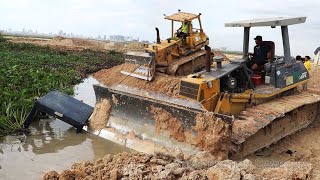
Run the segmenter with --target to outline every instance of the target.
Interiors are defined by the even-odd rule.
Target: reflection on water
[[[94,91],[92,85],[95,84],[99,84],[99,82],[91,76],[87,77],[82,83],[74,87],[75,96],[74,97],[79,100],[81,100],[85,103],[93,107],[95,106],[95,102],[96,102]]]
[[[0,144],[0,179],[39,179],[46,171],[53,170],[60,171],[69,168],[73,163],[88,160],[93,160],[102,157],[106,154],[115,154],[124,151],[130,151],[130,150],[94,135],[85,132],[76,134],[76,129],[69,125],[59,120],[49,119],[44,119],[42,120],[33,122],[30,126],[30,134],[15,136],[7,136]],[[93,106],[95,102],[92,85],[90,82],[97,83],[94,79],[88,79],[79,85],[75,91],[77,94],[77,98],[82,100],[89,105]]]

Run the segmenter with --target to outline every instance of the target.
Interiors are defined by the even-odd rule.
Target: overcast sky
[[[320,0],[270,0],[266,1],[256,0],[225,0],[217,1],[201,0],[197,1],[191,0],[109,0],[21,0],[0,0],[0,29],[4,29],[21,30],[22,28],[36,30],[39,32],[57,32],[60,30],[70,33],[88,35],[111,35],[118,34],[130,36],[139,36],[141,40],[155,41],[156,35],[154,28],[159,27],[160,31],[160,35],[162,39],[169,37],[171,29],[171,23],[163,18],[163,14],[168,15],[174,13],[179,9],[183,11],[194,13],[202,13],[202,22],[204,30],[210,38],[210,43],[212,47],[226,47],[232,50],[242,50],[243,28],[228,28],[224,27],[224,23],[233,21],[258,18],[307,16],[307,20],[305,24],[294,25],[289,27],[289,31],[292,55],[312,55],[314,50],[320,45],[320,18],[319,14],[320,4]],[[263,28],[252,28],[251,33],[250,50],[252,51],[254,44],[253,37],[257,35],[262,35],[264,40],[273,40],[276,44],[277,50],[276,54],[282,54],[282,45],[280,28],[273,29],[267,27]]]

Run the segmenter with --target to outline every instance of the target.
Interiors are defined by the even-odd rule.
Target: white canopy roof
[[[229,23],[225,23],[225,27],[249,27],[274,26],[284,26],[296,24],[303,23],[306,21],[306,17],[300,17],[290,18],[279,17],[275,18],[257,19],[238,21],[237,21]]]

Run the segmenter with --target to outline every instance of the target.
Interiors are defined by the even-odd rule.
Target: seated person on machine
[[[177,37],[182,37],[183,43],[184,44],[186,44],[186,38],[188,34],[189,30],[189,21],[187,19],[183,19],[185,20],[183,21],[181,26],[177,31]]]
[[[273,56],[270,54],[274,54],[272,52],[272,47],[270,43],[274,43],[270,41],[262,41],[262,36],[257,36],[254,38],[256,45],[254,48],[254,53],[249,55],[253,56],[252,57],[250,61],[248,62],[247,66],[253,70],[255,70],[259,71],[263,69],[263,65],[268,62],[269,57],[271,59],[273,58],[267,56]]]

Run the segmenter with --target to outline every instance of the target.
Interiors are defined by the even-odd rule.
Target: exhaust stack
[[[156,26],[155,30],[156,28],[157,38],[156,40],[158,45],[159,44],[161,43],[160,38],[159,30]]]
[[[210,72],[211,70],[211,63],[212,65],[211,56],[211,48],[210,47],[206,45],[205,47],[206,53],[206,72]]]

